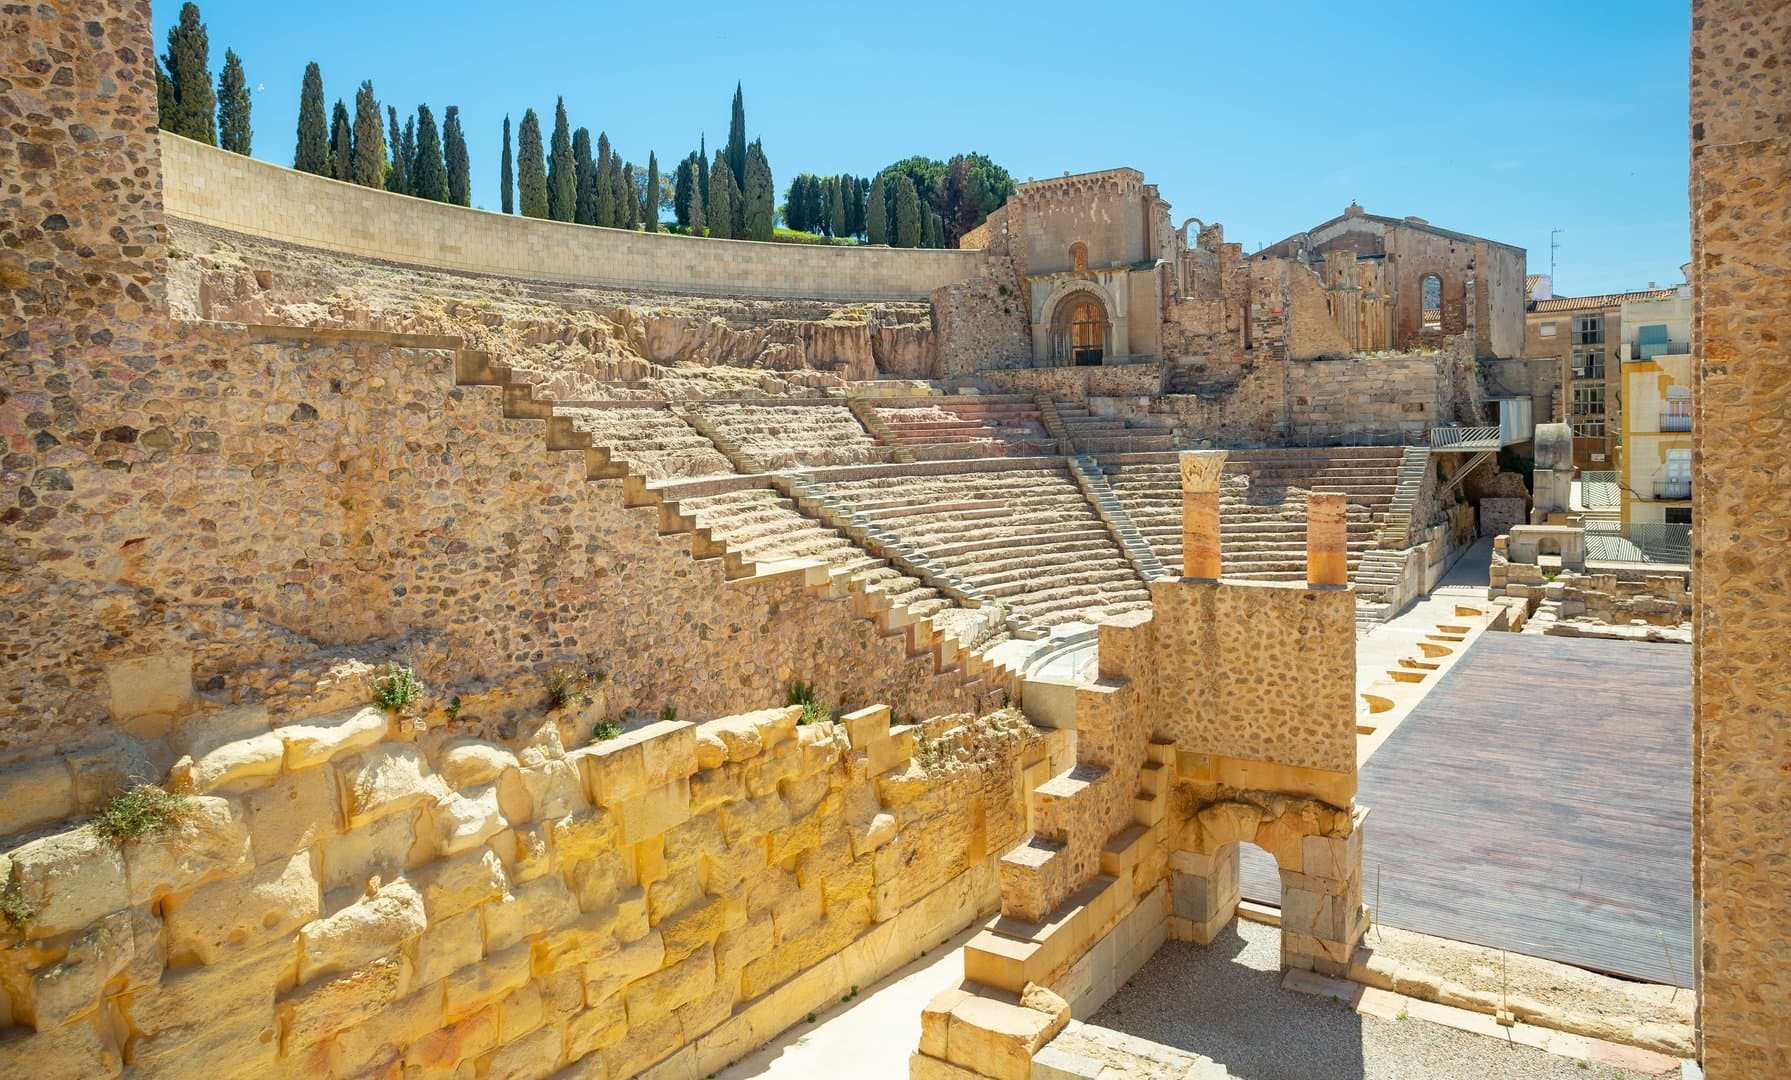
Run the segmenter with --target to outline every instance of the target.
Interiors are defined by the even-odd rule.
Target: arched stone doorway
[[[1057,305],[1052,330],[1052,358],[1054,363],[1081,366],[1099,366],[1107,355],[1111,324],[1107,309],[1098,296],[1086,291],[1079,291],[1066,297]]]

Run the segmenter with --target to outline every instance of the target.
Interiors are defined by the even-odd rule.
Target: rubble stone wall
[[[1791,333],[1791,85],[1791,8],[1752,0],[1693,0],[1691,61],[1691,183],[1694,317],[1692,354],[1698,358],[1693,496],[1694,518],[1695,887],[1703,1065],[1710,1080],[1791,1074],[1791,978],[1791,900],[1784,869],[1791,860],[1791,801],[1784,797],[1791,754],[1791,627],[1782,603],[1791,586],[1780,523],[1791,517],[1785,430],[1791,425],[1791,394],[1786,393]]]
[[[31,913],[21,926],[0,921],[0,1006],[16,1026],[0,1028],[0,1070],[44,1080],[131,1076],[291,1077],[364,1075],[538,1077],[696,1076],[715,1071],[831,1001],[894,970],[994,906],[994,855],[1025,834],[1022,767],[1048,747],[1015,712],[892,729],[886,706],[803,727],[798,706],[703,722],[662,722],[605,742],[565,749],[548,728],[519,747],[437,730],[416,734],[401,720],[366,705],[273,725],[265,708],[213,710],[185,718],[176,773],[194,791],[188,816],[167,832],[113,843],[83,825],[0,842],[0,884]]]
[[[933,290],[986,272],[982,251],[758,243],[608,229],[489,212],[396,195],[287,169],[166,134],[161,137],[169,214],[218,227],[409,264],[559,281],[622,285],[700,294],[816,297],[842,299],[925,299]]]

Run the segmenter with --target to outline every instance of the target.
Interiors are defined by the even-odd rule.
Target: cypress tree
[[[749,145],[745,178],[742,195],[742,237],[753,240],[770,241],[774,237],[775,193],[773,176],[759,140],[755,140]]]
[[[356,104],[353,124],[352,181],[360,185],[371,187],[383,187],[385,182],[385,166],[386,150],[382,120],[371,80],[362,83],[356,93]]]
[[[160,57],[152,58],[157,88],[158,128],[171,131],[174,118],[175,97],[173,83],[162,66]]]
[[[719,150],[710,171],[710,196],[705,213],[710,237],[725,238],[734,238],[733,225],[737,196],[734,181],[723,152]]]
[[[869,216],[867,203],[870,187],[870,178],[858,177],[855,186],[855,206],[854,211],[855,231],[856,235],[865,235],[868,225]]]
[[[887,216],[885,187],[883,177],[880,173],[870,186],[866,220],[867,239],[870,244],[880,245],[887,243]]]
[[[811,224],[810,231],[831,233],[832,223],[828,213],[830,208],[827,194],[827,182],[819,177],[810,176],[804,187],[805,215]]]
[[[802,215],[802,184],[807,174],[799,174],[791,181],[785,200],[784,222],[787,228],[797,231],[808,231]]]
[[[642,221],[646,232],[658,232],[661,205],[660,174],[655,153],[650,150],[647,175],[647,186],[642,206]]]
[[[227,49],[224,63],[218,78],[217,99],[217,126],[220,147],[228,151],[248,156],[251,146],[251,97],[240,58],[231,50]]]
[[[470,206],[470,160],[457,105],[451,105],[445,108],[443,133],[445,162],[447,177],[448,201],[455,205]]]
[[[543,219],[548,216],[547,186],[539,121],[534,111],[530,109],[525,111],[520,127],[518,138],[518,198],[521,215]]]
[[[409,159],[404,150],[404,141],[394,106],[387,105],[390,156],[386,184],[387,190],[399,194],[409,194],[408,172],[409,168]]]
[[[936,249],[945,247],[942,217],[937,213],[928,212],[926,216],[927,222],[925,233],[925,246]]]
[[[696,182],[694,164],[692,158],[688,156],[680,162],[675,171],[673,185],[674,194],[673,201],[674,219],[678,226],[689,227],[691,219],[691,198]]]
[[[501,211],[506,214],[515,213],[514,196],[514,174],[512,150],[510,117],[506,113],[503,129],[503,143],[500,176],[501,200]]]
[[[330,175],[330,149],[321,76],[318,64],[312,61],[307,67],[303,78],[297,128],[297,144],[293,166],[295,170],[321,175]]]
[[[595,225],[595,186],[593,180],[596,168],[592,155],[592,145],[588,128],[580,127],[573,134],[573,150],[575,181],[575,206],[574,221],[581,224]]]
[[[733,177],[737,185],[741,183],[746,174],[747,153],[742,86],[737,82],[736,92],[733,98],[728,140],[726,148],[726,159]]]
[[[920,200],[912,179],[904,172],[898,172],[894,180],[895,194],[895,214],[894,247],[914,248],[920,245],[922,228]]]
[[[412,162],[410,180],[414,194],[433,201],[446,202],[448,198],[448,178],[442,146],[436,123],[428,106],[424,104],[418,107],[415,157]]]
[[[177,24],[169,29],[167,53],[161,58],[172,88],[171,116],[158,121],[161,126],[177,134],[211,145],[217,145],[215,115],[217,103],[209,68],[207,32],[195,3],[183,3]]]
[[[700,202],[706,211],[710,195],[710,160],[706,151],[706,137],[700,137],[699,150],[696,155],[697,161],[697,177],[699,182]]]
[[[591,185],[592,216],[594,225],[613,227],[617,220],[617,209],[615,203],[615,187],[609,175],[609,171],[613,155],[606,133],[599,133],[596,156],[593,163]]]
[[[400,140],[399,151],[405,163],[406,181],[406,193],[415,196],[419,194],[416,184],[415,165],[417,158],[417,141],[416,118],[414,114],[406,118],[403,134]]]
[[[573,221],[576,210],[576,172],[572,154],[570,130],[562,96],[557,102],[555,119],[551,140],[547,178],[549,209],[549,216],[559,221]]]
[[[830,185],[829,197],[830,201],[830,234],[837,237],[850,234],[849,218],[845,208],[844,186],[849,177],[836,177]]]
[[[623,165],[620,191],[619,206],[621,211],[618,226],[632,230],[638,227],[640,220],[640,200],[635,178],[635,172],[632,163]]]
[[[690,176],[692,188],[691,197],[687,209],[689,219],[686,224],[690,234],[694,236],[701,236],[705,235],[706,220],[705,207],[701,199],[696,197],[699,193],[697,189],[697,172],[693,164],[690,171]]]
[[[352,128],[348,112],[342,100],[338,98],[332,114],[330,148],[330,175],[339,180],[353,181],[353,151]]]

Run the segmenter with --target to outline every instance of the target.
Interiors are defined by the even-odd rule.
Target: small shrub
[[[23,930],[34,920],[36,912],[25,899],[15,892],[11,890],[0,892],[0,921],[15,930]]]
[[[451,721],[455,720],[462,707],[462,701],[459,695],[454,695],[448,704],[445,709],[448,719]]]
[[[820,702],[812,686],[799,680],[791,685],[786,695],[786,706],[799,706],[803,708],[797,724],[803,726],[830,721],[832,717],[826,706]]]
[[[817,1013],[811,1012],[806,1015],[806,1022],[812,1024],[816,1022],[817,1018]]]
[[[194,805],[186,794],[170,792],[151,784],[141,784],[114,797],[89,824],[90,828],[103,838],[115,844],[121,844],[128,840],[160,834],[174,828],[192,814]]]
[[[557,667],[550,673],[547,684],[548,710],[555,711],[572,706],[589,705],[594,699],[592,688],[603,680],[604,673],[571,667]]]
[[[674,706],[668,703],[662,707],[658,714],[658,720],[663,723],[669,723],[675,721],[677,717],[677,711]]]
[[[411,667],[390,662],[383,673],[374,676],[371,682],[371,700],[376,707],[389,712],[403,711],[418,702],[427,690]]]
[[[595,743],[614,739],[622,735],[622,728],[614,722],[609,720],[605,720],[598,723],[594,728],[591,741]]]

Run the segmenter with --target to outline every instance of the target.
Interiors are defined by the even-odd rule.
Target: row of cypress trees
[[[249,155],[251,144],[251,99],[243,66],[237,54],[228,49],[214,89],[210,72],[208,35],[196,3],[184,3],[177,24],[169,29],[166,54],[154,60],[159,128],[237,153]]]
[[[732,103],[728,143],[716,152],[712,161],[707,154],[705,138],[675,169],[673,184],[673,210],[678,225],[693,235],[766,241],[774,239],[776,213],[774,179],[760,139],[747,142],[742,89],[738,83]]]
[[[659,230],[660,176],[656,155],[650,152],[646,169],[640,169],[612,148],[606,132],[600,132],[594,146],[588,127],[571,130],[563,98],[556,101],[554,125],[548,148],[544,151],[539,118],[533,109],[525,110],[512,154],[510,118],[505,116],[500,177],[501,210],[505,213],[516,213],[519,202],[521,215],[600,226],[655,231]]]
[[[363,81],[357,90],[352,118],[344,102],[338,98],[329,120],[325,120],[323,83],[318,63],[308,63],[302,85],[293,168],[352,183],[464,206],[470,205],[470,159],[457,105],[446,107],[440,129],[428,104],[421,104],[400,128],[395,106],[380,107],[371,80]]]

